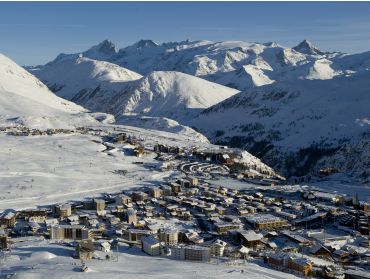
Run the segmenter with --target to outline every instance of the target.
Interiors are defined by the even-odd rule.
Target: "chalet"
[[[16,220],[18,214],[16,211],[12,210],[5,210],[0,216],[0,228],[4,227],[7,228],[11,228],[15,226]]]
[[[289,272],[293,272],[305,277],[310,276],[312,272],[313,266],[312,262],[307,258],[302,256],[287,253],[279,252],[280,253],[275,253],[268,255],[267,259],[267,263],[275,268],[280,270],[284,270]]]
[[[287,237],[292,241],[296,243],[300,246],[308,246],[312,245],[313,242],[312,241],[305,238],[298,234],[292,232],[288,230],[284,230],[286,231],[282,231],[283,235]]]
[[[262,247],[263,245],[262,241],[263,237],[264,236],[260,233],[256,233],[255,231],[251,230],[243,231],[245,230],[241,231],[238,231],[237,239],[241,245],[252,248]]]
[[[327,258],[331,258],[331,251],[325,246],[319,243],[318,243],[310,248],[310,253],[315,256]]]

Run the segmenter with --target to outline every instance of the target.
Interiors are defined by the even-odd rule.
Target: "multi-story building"
[[[93,200],[94,206],[94,207],[97,212],[104,211],[105,207],[105,200],[103,199],[95,199]]]
[[[124,213],[124,217],[126,222],[131,224],[132,223],[136,223],[137,221],[137,213],[135,209],[131,208],[127,209],[126,209]]]
[[[79,240],[88,239],[92,237],[90,230],[81,225],[55,225],[50,228],[50,238],[52,239],[59,240],[70,239],[75,240]]]
[[[159,240],[162,242],[164,242],[169,245],[177,244],[178,242],[178,230],[177,230],[173,228],[163,228],[159,230]]]
[[[222,234],[226,234],[231,230],[236,230],[241,228],[242,226],[241,224],[229,223],[216,223],[215,226],[217,233]]]
[[[185,249],[185,260],[197,261],[208,262],[210,259],[210,248],[200,246],[192,245],[190,246],[186,246]]]
[[[141,242],[141,240],[143,237],[151,235],[151,234],[150,230],[136,229],[131,229],[133,228],[129,229],[128,229],[127,233],[127,237],[129,241],[136,242]]]
[[[141,191],[137,191],[139,192],[133,192],[132,197],[132,199],[134,202],[143,201],[145,202],[148,198],[148,195],[145,193]]]
[[[246,221],[250,224],[256,229],[260,230],[264,229],[271,230],[288,226],[288,221],[270,214],[257,214],[259,215],[246,216]]]
[[[127,205],[131,202],[131,198],[130,197],[126,195],[121,194],[119,195],[115,198],[115,200],[117,205]]]
[[[224,255],[224,251],[227,245],[227,242],[223,241],[219,239],[216,240],[216,241],[211,244],[210,249],[210,254],[213,256],[218,256],[222,257]]]
[[[146,253],[153,256],[159,256],[160,254],[160,242],[152,236],[145,236],[141,238],[142,246],[142,250]]]
[[[15,226],[17,216],[17,212],[16,212],[12,210],[10,210],[3,212],[0,216],[0,228],[3,227],[7,228],[6,227],[10,228]]]
[[[210,259],[210,249],[209,247],[205,247],[194,245],[175,245],[170,247],[171,253],[170,258],[178,260],[188,260],[193,261],[208,262]]]
[[[276,253],[270,254],[267,258],[267,263],[276,268],[280,270],[283,270],[299,274],[306,277],[310,275],[312,271],[313,266],[311,261],[307,258],[301,255],[284,253],[282,252],[278,252],[280,253]]]
[[[72,213],[72,208],[70,204],[63,204],[61,205],[56,205],[55,207],[55,211],[57,215],[61,218],[64,218],[70,216]]]
[[[150,196],[154,198],[158,198],[162,197],[163,191],[159,188],[151,188],[149,191]]]

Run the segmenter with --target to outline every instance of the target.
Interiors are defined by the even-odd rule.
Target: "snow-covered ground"
[[[236,266],[231,266],[224,263],[203,263],[171,260],[166,258],[148,256],[138,248],[130,248],[122,244],[120,245],[117,254],[115,251],[113,260],[92,260],[84,262],[88,268],[88,272],[81,272],[81,261],[71,258],[75,249],[44,241],[30,242],[19,243],[12,248],[12,253],[5,261],[2,268],[3,273],[10,274],[15,273],[14,278],[128,278],[163,278],[248,278],[297,278],[293,275],[270,269],[253,263],[248,263]],[[118,259],[114,257],[118,255]]]
[[[132,163],[138,160],[138,158],[125,155],[119,151],[102,152],[106,147],[91,140],[101,140],[97,137],[85,135],[63,135],[20,137],[8,136],[0,133],[1,148],[0,173],[0,196],[1,200],[0,209],[24,207],[31,207],[53,202],[99,195],[100,193],[117,190],[140,185],[142,180],[151,180],[155,174],[157,179],[168,174],[165,172],[158,174],[151,172],[140,165]],[[116,170],[128,170],[127,175],[122,176],[112,173]],[[144,162],[153,162],[152,155],[139,159]]]

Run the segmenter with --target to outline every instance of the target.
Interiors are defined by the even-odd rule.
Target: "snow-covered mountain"
[[[339,163],[344,150],[352,152],[352,159],[360,147],[366,146],[366,136],[369,131],[369,86],[370,52],[355,54],[322,51],[306,40],[291,48],[284,47],[276,43],[252,43],[236,41],[217,42],[207,41],[186,41],[157,44],[150,40],[142,40],[132,45],[118,50],[111,42],[105,41],[81,54],[86,57],[105,60],[145,76],[134,81],[111,83],[118,87],[118,91],[103,90],[103,86],[81,91],[74,101],[92,110],[112,113],[116,116],[131,115],[172,118],[183,124],[198,128],[212,140],[246,148],[286,174],[302,175],[305,171],[311,171],[330,163]],[[367,154],[361,153],[361,160],[355,165],[363,168],[350,169],[350,165],[344,169],[351,173],[362,173],[370,163]],[[56,65],[64,59],[78,59],[80,54],[62,54],[50,63]],[[210,81],[243,91],[238,94],[229,90],[218,88],[216,84],[206,84],[204,80]],[[39,67],[41,72],[32,71],[44,81],[40,74],[48,68],[49,64]],[[202,109],[206,109],[200,116],[196,116]],[[341,143],[346,143],[346,148],[340,147]],[[353,162],[349,155],[346,162]]]
[[[6,125],[17,123],[18,124],[26,124],[35,127],[56,127],[54,126],[70,127],[74,121],[77,126],[80,121],[93,122],[94,118],[90,115],[85,113],[87,111],[80,106],[56,96],[40,81],[34,76],[28,72],[11,60],[2,54],[0,54],[0,123]]]
[[[58,58],[52,62],[48,63],[43,67],[31,70],[31,72],[37,76],[41,80],[54,92],[61,97],[70,100],[78,99],[78,95],[90,90],[94,90],[99,86],[104,85],[104,89],[114,91],[115,89],[114,84],[120,82],[124,83],[125,82],[139,79],[143,76],[134,72],[114,64],[84,57],[81,55],[76,57],[71,57],[67,56],[62,58]]]
[[[116,102],[115,108],[120,111],[114,111],[115,115],[122,113],[125,115],[142,115],[160,117],[164,117],[184,121],[190,117],[193,117],[203,110],[224,100],[237,93],[239,91],[189,75],[178,72],[167,71],[154,72],[131,84]]]
[[[296,47],[290,48],[281,46],[276,43],[252,43],[237,41],[216,42],[208,41],[186,41],[157,44],[150,40],[142,40],[130,46],[121,49],[117,51],[112,42],[106,40],[82,53],[84,57],[108,61],[144,75],[148,74],[154,71],[175,71],[185,73],[241,90],[246,90],[256,87],[276,82],[294,79],[330,79],[336,76],[347,75],[364,66],[360,64],[350,65],[349,61],[357,61],[356,56],[345,54],[339,52],[329,53],[320,50],[307,40],[302,41]],[[80,54],[61,54],[54,60],[57,61],[69,57],[76,57]]]
[[[66,56],[55,60],[40,68],[30,70],[36,75],[54,92],[59,96],[77,103],[90,110],[111,113],[118,119],[123,115],[144,115],[154,117],[165,117],[180,120],[194,116],[202,110],[218,103],[238,92],[237,90],[229,88],[189,75],[177,72],[153,72],[144,77],[134,72],[114,64],[80,56]]]
[[[284,174],[301,176],[309,171],[324,167],[329,163],[345,171],[359,174],[370,171],[370,151],[350,147],[367,145],[362,141],[370,138],[370,71],[363,71],[349,77],[342,76],[327,80],[296,80],[276,83],[240,93],[202,112],[200,116],[192,121],[194,126],[215,142],[225,143],[245,148]],[[339,152],[346,162],[362,161],[361,168],[351,169],[338,161],[329,160],[331,158],[338,158]],[[347,145],[347,153],[343,153],[343,145]]]

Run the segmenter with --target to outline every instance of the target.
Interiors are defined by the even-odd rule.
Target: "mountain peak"
[[[304,54],[315,55],[320,55],[324,54],[309,41],[305,39],[304,40],[297,45],[298,46],[293,47],[294,50]]]
[[[144,48],[157,47],[158,45],[158,44],[151,40],[143,40],[143,39],[134,44],[138,48]]]
[[[87,50],[84,54],[87,56],[95,58],[101,58],[102,56],[107,57],[111,56],[117,53],[117,51],[116,47],[112,42],[108,40],[105,40],[100,43],[94,46]]]

